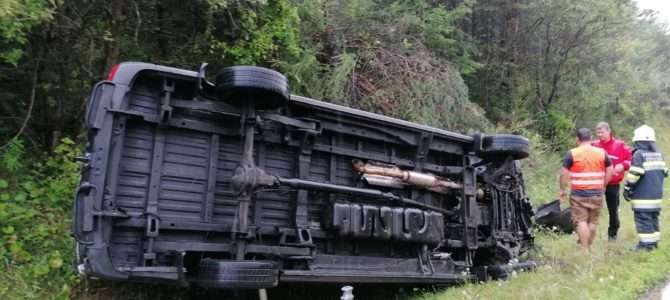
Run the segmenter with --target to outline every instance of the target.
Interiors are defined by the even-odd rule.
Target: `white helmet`
[[[642,141],[650,141],[654,142],[656,141],[655,137],[655,133],[654,129],[646,125],[643,125],[638,128],[634,130],[633,142]]]

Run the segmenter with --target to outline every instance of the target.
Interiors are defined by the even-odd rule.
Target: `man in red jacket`
[[[609,216],[609,221],[608,234],[609,240],[616,240],[620,223],[618,213],[619,201],[620,185],[625,173],[630,167],[632,156],[631,150],[628,147],[622,140],[615,139],[612,135],[611,129],[608,123],[604,122],[599,122],[596,127],[596,134],[599,140],[594,142],[593,146],[604,149],[608,155],[611,161],[614,170],[613,175],[606,188],[605,195]]]

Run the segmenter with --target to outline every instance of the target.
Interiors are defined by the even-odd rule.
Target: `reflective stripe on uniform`
[[[638,233],[638,235],[640,242],[647,243],[651,243],[658,242],[660,239],[660,232],[656,232],[654,233]]]
[[[645,173],[645,169],[637,166],[631,166],[629,169],[629,175],[630,173],[638,175],[643,175]]]
[[[637,175],[632,173],[628,173],[625,178],[628,180],[632,180],[637,181],[640,177],[640,175]]]
[[[573,178],[595,177],[603,177],[605,176],[605,172],[585,172],[581,173],[577,172],[571,172],[570,175]]]
[[[655,170],[664,170],[666,166],[665,162],[661,161],[649,161],[643,163],[643,167],[646,171]]]
[[[661,208],[661,204],[662,200],[630,200],[633,209],[652,209]]]
[[[589,185],[604,184],[604,180],[600,179],[598,180],[573,180],[570,182],[574,185]]]
[[[626,174],[625,179],[626,184],[634,184],[640,179],[640,175],[637,175],[629,172],[629,173]]]

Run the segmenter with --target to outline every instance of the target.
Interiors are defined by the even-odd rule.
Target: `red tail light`
[[[121,64],[116,64],[118,65],[113,66],[109,73],[108,74],[107,79],[108,81],[112,81],[114,78],[120,65]]]

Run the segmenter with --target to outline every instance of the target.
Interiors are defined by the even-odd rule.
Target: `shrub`
[[[78,164],[74,161],[77,150],[75,143],[69,139],[63,139],[55,149],[53,154],[43,159],[31,160],[25,153],[20,141],[13,142],[0,156],[2,163],[0,174],[0,268],[0,294],[5,299],[28,299],[32,298],[49,299],[68,299],[70,284],[76,278],[67,262],[72,255],[73,244],[69,235],[70,227],[70,200],[78,179]]]

